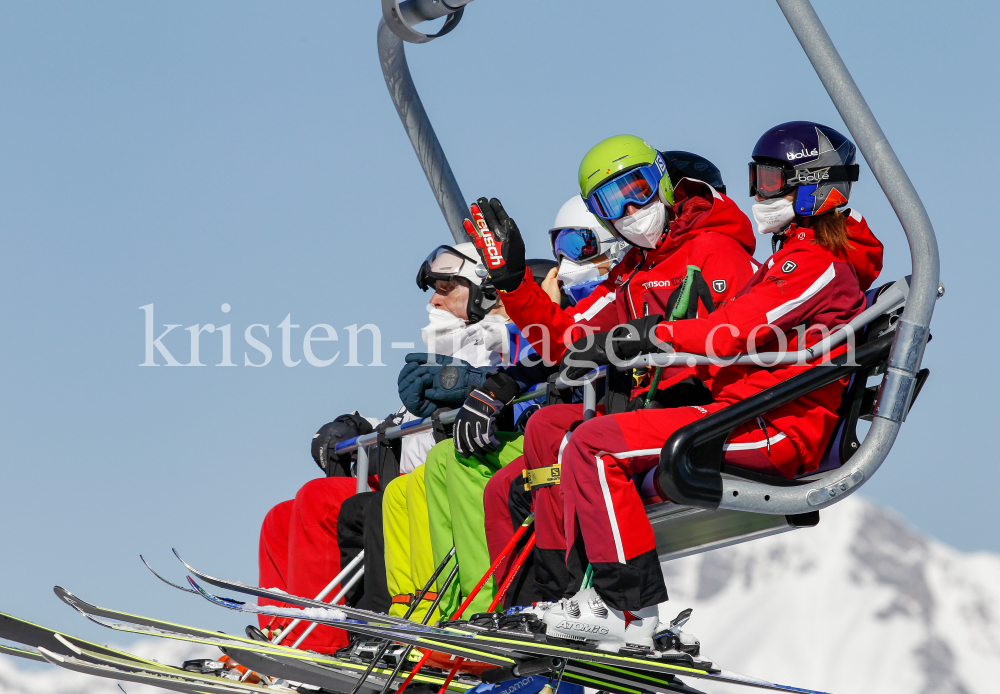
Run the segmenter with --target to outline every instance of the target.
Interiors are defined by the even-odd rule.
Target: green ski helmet
[[[623,216],[625,204],[632,202],[639,205],[646,205],[656,194],[669,209],[673,204],[673,186],[667,173],[667,166],[661,154],[642,139],[629,135],[617,135],[598,143],[584,156],[579,169],[580,192],[590,211],[598,217],[604,227],[617,235],[612,223]]]

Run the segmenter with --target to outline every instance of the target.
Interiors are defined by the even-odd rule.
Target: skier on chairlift
[[[588,338],[577,339],[562,359],[563,376],[575,380],[599,365],[613,365],[641,354],[674,351],[730,357],[751,351],[775,351],[784,340],[785,349],[796,350],[818,342],[823,333],[849,321],[865,307],[864,293],[881,270],[882,247],[858,213],[843,209],[858,173],[853,143],[832,128],[809,122],[791,122],[770,129],[757,142],[749,169],[758,233],[773,235],[775,252],[733,299],[706,316],[669,323],[663,313],[650,311]],[[667,622],[667,593],[657,557],[655,539],[634,480],[658,465],[661,447],[675,430],[808,369],[809,365],[776,366],[732,365],[723,367],[710,379],[712,402],[697,406],[638,410],[597,417],[577,424],[560,448],[566,563],[553,553],[538,553],[539,574],[547,564],[553,573],[575,566],[591,565],[593,586],[581,589],[575,574],[563,598],[526,609],[521,620],[541,620],[550,636],[590,641],[602,650],[647,649],[697,656],[699,642],[679,630],[688,614]],[[725,462],[787,479],[816,470],[835,422],[845,382],[835,382],[739,427],[725,447]],[[628,193],[617,198],[602,190],[613,179],[599,181],[593,201],[603,213],[630,204]],[[509,243],[513,222],[498,213],[489,230]],[[488,441],[489,414],[468,426],[473,442]],[[523,291],[523,284],[514,288],[500,265],[497,284],[504,298]],[[479,402],[500,410],[506,393],[479,393]],[[579,408],[549,407],[554,424],[561,409],[579,421]],[[656,212],[629,213],[633,230]],[[544,420],[540,415],[530,422],[526,452],[531,450],[532,429]],[[536,524],[546,524],[547,516],[538,514],[536,497]],[[801,338],[797,326],[809,327]]]
[[[357,412],[342,415],[319,429],[311,443],[312,457],[326,476],[309,481],[298,490],[295,498],[276,505],[267,514],[261,528],[259,554],[259,586],[315,597],[356,553],[363,540],[351,534],[364,526],[359,522],[342,527],[338,520],[344,503],[362,504],[357,513],[362,513],[373,494],[355,496],[357,482],[352,476],[356,454],[338,455],[334,449],[339,442],[417,418],[403,409],[383,420],[363,417]],[[510,353],[509,320],[499,311],[496,292],[488,283],[476,252],[471,243],[437,247],[421,265],[417,282],[421,288],[435,290],[428,305],[429,323],[421,332],[427,348],[439,354],[455,355],[476,366],[500,365]],[[370,484],[385,487],[395,474],[411,472],[421,466],[435,442],[433,432],[423,432],[402,439],[391,470],[371,470]],[[376,561],[366,562],[363,586],[367,588],[367,606],[388,611],[384,566],[380,572]],[[311,632],[301,647],[330,654],[348,643],[346,634],[339,629],[323,628]],[[290,646],[308,625],[302,625],[285,639]],[[262,629],[274,620],[260,619]],[[362,592],[360,586],[349,599]]]
[[[751,223],[734,202],[704,181],[686,176],[672,183],[664,156],[638,137],[625,135],[608,138],[591,149],[581,163],[578,176],[581,194],[604,228],[631,246],[615,269],[586,299],[565,312],[553,305],[523,271],[521,240],[515,224],[507,217],[498,201],[479,200],[477,210],[493,219],[491,227],[503,220],[503,230],[497,227],[504,264],[490,271],[503,299],[510,302],[508,313],[520,327],[533,326],[526,335],[545,358],[557,364],[571,340],[595,331],[606,331],[623,322],[650,314],[677,313],[678,317],[703,316],[730,299],[757,269],[750,255],[756,245]],[[536,522],[536,556],[547,555],[550,560],[536,564],[537,593],[546,599],[560,599],[582,576],[583,567],[564,565],[566,543],[562,527],[562,489],[558,482],[558,465],[565,435],[583,419],[583,404],[544,408],[531,419],[526,434],[525,455],[517,466],[532,469],[531,491]],[[516,393],[516,384],[500,371],[467,401],[455,424],[456,447],[473,452],[491,447],[492,421]],[[645,373],[632,390],[633,406],[671,406],[707,402],[709,393],[701,381],[709,375],[683,366],[664,370],[654,388],[654,374]],[[684,302],[682,288],[686,283],[690,289]]]

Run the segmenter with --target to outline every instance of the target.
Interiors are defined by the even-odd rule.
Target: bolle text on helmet
[[[801,185],[814,184],[818,184],[830,178],[829,167],[828,168],[809,170],[798,170],[794,179],[789,182]]]
[[[787,159],[791,161],[808,157],[818,156],[818,149],[814,148],[810,150],[803,148],[798,152],[786,152]]]

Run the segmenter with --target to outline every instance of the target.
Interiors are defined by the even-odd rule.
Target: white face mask
[[[452,355],[460,346],[457,333],[464,330],[467,325],[466,321],[442,309],[429,307],[429,323],[421,331],[422,340],[427,347],[436,354]]]
[[[665,205],[658,199],[637,210],[634,214],[625,216],[615,221],[614,226],[624,239],[635,246],[648,249],[654,249],[662,237],[665,230],[666,212]]]
[[[780,231],[789,225],[795,215],[794,208],[791,201],[783,197],[778,197],[754,204],[752,208],[752,213],[757,225],[758,234],[771,234]]]
[[[597,278],[601,276],[601,272],[597,265],[587,261],[580,263],[564,257],[561,260],[556,278],[561,281],[567,286],[574,286]]]

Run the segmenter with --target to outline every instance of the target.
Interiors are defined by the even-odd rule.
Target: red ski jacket
[[[787,351],[795,351],[813,345],[825,336],[819,326],[829,331],[853,319],[865,306],[864,292],[878,276],[882,266],[882,246],[860,214],[850,210],[847,227],[850,247],[839,256],[816,244],[812,230],[792,225],[785,245],[762,266],[733,300],[706,318],[659,324],[656,335],[681,352],[707,354],[710,348],[717,356],[726,357],[749,353],[751,339],[757,352],[780,351],[780,334],[787,342]],[[829,385],[769,412],[764,418],[793,442],[801,461],[797,469],[781,469],[782,474],[790,478],[816,470],[836,423],[846,379]],[[811,365],[785,365],[769,368],[752,365],[735,365],[719,368],[710,385],[716,402],[737,402],[806,370]],[[799,343],[801,325],[806,328],[804,344]]]
[[[757,271],[758,266],[751,256],[755,246],[755,237],[749,220],[733,201],[702,182],[683,178],[675,188],[674,219],[658,247],[652,250],[631,248],[605,279],[585,300],[565,310],[553,303],[527,272],[520,286],[511,292],[500,292],[506,312],[547,362],[556,364],[567,350],[566,344],[585,335],[584,325],[592,331],[606,331],[633,318],[655,314],[666,314],[669,297],[685,279],[688,264],[697,266],[709,287],[716,307],[733,298],[737,292]],[[676,374],[661,381],[662,388],[683,377]],[[702,304],[698,303],[699,316],[708,315]],[[691,372],[685,367],[678,367],[677,372]]]

